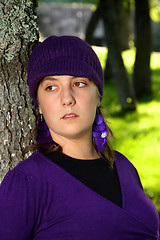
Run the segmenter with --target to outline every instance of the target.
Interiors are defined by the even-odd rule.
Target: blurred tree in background
[[[135,0],[135,2],[128,0],[100,0],[96,10],[93,14],[89,22],[86,34],[86,39],[91,45],[93,42],[93,36],[94,30],[100,18],[104,19],[103,20],[105,31],[105,39],[107,44],[108,50],[108,56],[104,73],[105,77],[105,80],[112,77],[114,78],[122,109],[124,111],[136,110],[135,101],[135,95],[137,99],[141,97],[145,94],[151,94],[151,85],[150,62],[150,56],[152,48],[151,42],[151,22],[149,12],[149,0],[143,0],[141,1]],[[133,85],[130,80],[127,73],[121,56],[121,52],[127,48],[129,40],[130,16],[131,8],[135,3],[135,20],[136,52],[136,56],[134,68],[134,74]]]
[[[121,106],[123,111],[132,111],[136,109],[135,103],[135,99],[133,87],[130,80],[125,67],[123,61],[121,54],[122,50],[123,50],[122,39],[121,34],[122,36],[122,29],[123,23],[122,25],[123,13],[124,13],[123,8],[122,0],[101,0],[102,7],[103,11],[102,18],[104,23],[105,33],[105,38],[106,40],[109,53],[109,63],[113,77],[114,78]]]
[[[134,87],[136,94],[137,98],[141,98],[143,96],[148,94],[148,95],[152,93],[151,82],[150,60],[150,57],[152,49],[152,40],[151,27],[151,23],[149,11],[149,0],[144,0],[138,1],[140,0],[135,0],[135,17],[136,41],[136,57],[134,67],[134,80],[133,78]]]

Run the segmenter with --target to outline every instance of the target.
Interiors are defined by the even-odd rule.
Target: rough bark
[[[138,1],[140,0],[135,0],[135,19],[136,39],[136,57],[134,67],[134,85],[135,91],[137,98],[139,98],[146,94],[151,94],[152,90],[151,89],[151,82],[150,61],[150,56],[152,48],[151,33],[151,23],[149,13],[149,0],[144,0]]]
[[[110,64],[115,82],[121,106],[123,111],[132,111],[136,109],[134,91],[125,68],[121,54],[122,47],[121,44],[120,33],[121,31],[119,21],[120,23],[120,14],[116,14],[118,13],[116,12],[121,10],[122,6],[121,7],[122,2],[121,0],[117,1],[118,0],[102,0],[104,12],[103,15],[103,19],[105,27],[106,39],[108,47],[108,49],[110,52]]]
[[[1,0],[0,3],[0,124],[0,177],[0,182],[7,171],[13,168],[22,158],[22,149],[31,142],[31,138],[28,134],[35,125],[35,111],[30,98],[27,83],[27,69],[28,59],[32,49],[38,40],[38,33],[37,18],[35,10],[35,2],[30,0]]]

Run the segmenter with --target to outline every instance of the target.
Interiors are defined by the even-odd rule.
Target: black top
[[[53,152],[47,155],[47,157],[63,168],[90,188],[99,194],[106,198],[120,207],[122,207],[122,198],[120,185],[115,163],[113,169],[111,168],[109,164],[105,159],[101,158],[91,160],[77,159],[71,157],[57,151],[58,152]]]

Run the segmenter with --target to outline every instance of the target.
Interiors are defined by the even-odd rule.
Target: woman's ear
[[[37,95],[37,99],[35,100],[37,100],[38,110],[40,114],[42,114],[42,110],[40,106],[38,97]]]
[[[40,106],[41,105],[38,105],[38,109],[40,114],[42,114],[42,110]]]
[[[98,102],[98,106],[96,107],[100,107],[101,100],[99,98]]]
[[[100,95],[98,95],[97,107],[100,107],[101,99]]]

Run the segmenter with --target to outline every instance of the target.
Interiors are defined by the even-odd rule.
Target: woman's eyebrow
[[[50,80],[54,81],[52,80],[58,80],[56,78],[52,77],[46,77],[42,80],[45,81]]]
[[[51,82],[58,80],[56,78],[52,77],[48,77],[50,76],[46,77],[41,80],[41,84],[43,84],[48,81],[53,81]]]

